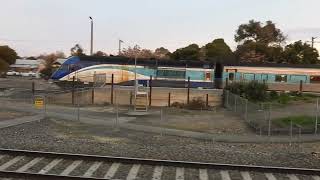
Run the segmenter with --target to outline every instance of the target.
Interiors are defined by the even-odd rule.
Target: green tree
[[[215,39],[210,43],[206,44],[204,48],[205,50],[205,57],[210,60],[210,59],[225,58],[230,58],[228,57],[232,56],[232,52],[229,46],[225,43],[224,39]]]
[[[0,58],[0,77],[5,76],[6,73],[9,67],[9,64],[4,60]]]
[[[314,64],[319,63],[318,56],[319,58],[319,54],[317,50],[313,48],[308,44],[306,43],[302,43],[302,41],[299,41],[295,42],[286,46],[284,51],[283,54],[283,60],[284,58],[286,62],[294,64]]]
[[[251,20],[246,24],[241,24],[237,29],[235,37],[235,41],[239,43],[236,52],[237,55],[240,60],[255,61],[261,62],[266,61],[275,61],[279,56],[282,50],[281,45],[285,42],[286,38],[282,32],[276,26],[272,21],[268,21],[264,24],[258,21]]]
[[[15,62],[17,58],[17,52],[16,54],[15,50],[12,49],[8,46],[0,46],[0,59],[1,59],[6,62],[6,63],[10,65],[15,63]]]
[[[97,51],[97,52],[92,55],[95,56],[99,56],[100,57],[107,56],[107,54],[105,52],[101,51]]]
[[[5,76],[5,75],[9,68],[9,65],[14,64],[17,58],[17,53],[12,49],[8,46],[0,46],[0,76]]]
[[[170,55],[170,51],[167,49],[163,47],[162,47],[155,49],[155,50],[154,54],[155,58],[160,59],[169,59]]]
[[[78,44],[75,45],[75,46],[71,48],[71,55],[74,56],[85,56],[84,51],[83,53],[83,48]]]
[[[188,46],[183,48],[178,49],[174,52],[171,54],[171,58],[177,60],[199,60],[200,58],[200,49],[198,45],[196,44],[192,44]]]

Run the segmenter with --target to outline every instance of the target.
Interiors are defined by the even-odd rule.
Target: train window
[[[278,82],[287,82],[287,75],[276,75],[275,77],[275,81]]]
[[[211,73],[210,72],[206,72],[205,75],[206,80],[211,80]]]
[[[234,73],[229,73],[228,79],[231,81],[235,80],[234,79]]]
[[[185,71],[177,70],[162,69],[158,69],[157,73],[157,77],[162,78],[170,78],[185,79],[186,72]]]
[[[310,83],[320,83],[320,76],[310,76]]]

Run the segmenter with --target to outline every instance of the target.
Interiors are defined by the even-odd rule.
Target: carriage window
[[[310,76],[310,83],[320,83],[320,76]]]
[[[157,71],[157,77],[162,78],[170,78],[185,79],[185,77],[186,71],[172,70],[165,69],[161,69]]]
[[[275,77],[275,81],[278,82],[287,82],[287,75],[276,75]]]
[[[211,78],[211,73],[210,72],[206,72],[205,74],[206,78],[206,80],[210,80]]]
[[[229,80],[233,81],[234,79],[234,73],[229,73],[229,78],[228,76]]]

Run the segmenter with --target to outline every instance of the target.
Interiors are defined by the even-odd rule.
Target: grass
[[[318,98],[319,96],[311,94],[305,93],[293,92],[285,93],[281,93],[279,94],[274,91],[273,91],[269,93],[269,102],[276,104],[284,105],[289,104],[293,102],[302,102],[309,103],[314,102],[315,98]]]
[[[291,120],[294,126],[301,126],[303,128],[313,128],[315,124],[315,117],[311,116],[302,115],[300,116],[292,116],[281,118],[276,119],[272,120],[273,124],[277,126],[278,127],[284,128],[286,127],[290,127],[291,123]]]

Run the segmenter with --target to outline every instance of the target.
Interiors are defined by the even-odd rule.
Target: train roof
[[[239,62],[235,59],[219,59],[207,61],[193,60],[178,60],[156,59],[147,59],[137,58],[137,65],[144,66],[157,67],[161,66],[174,67],[178,67],[201,68],[214,68],[216,63],[221,63],[225,66],[229,66],[260,67],[271,67],[275,68],[279,67],[284,68],[305,68],[320,69],[320,64],[296,64],[280,63],[282,64],[276,63],[255,63],[243,62]],[[105,57],[89,56],[80,56],[80,61],[91,61],[103,63],[108,64],[133,65],[135,64],[134,58],[131,58],[119,56],[109,56]]]

